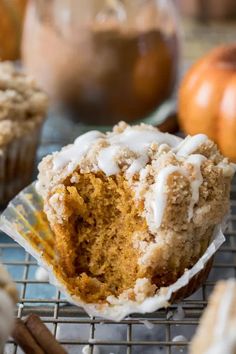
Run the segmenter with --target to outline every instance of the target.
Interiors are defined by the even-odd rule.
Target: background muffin
[[[205,354],[232,354],[236,353],[236,280],[232,279],[225,281],[219,281],[216,286],[210,298],[209,304],[203,315],[198,329],[191,344],[190,351],[191,354],[199,354],[197,353]]]
[[[15,303],[18,297],[16,287],[5,268],[0,264],[0,352],[3,353],[4,346],[7,339],[13,329],[14,323],[14,311]]]
[[[44,120],[47,108],[47,97],[37,86],[33,79],[20,72],[9,62],[0,63],[0,204],[4,204],[13,197],[16,193],[30,182],[32,175],[34,164],[36,151],[40,135],[42,124]]]

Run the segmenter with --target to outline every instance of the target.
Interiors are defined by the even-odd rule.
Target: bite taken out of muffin
[[[128,300],[142,302],[145,298],[153,296],[159,288],[168,286],[173,283],[199,260],[206,250],[211,241],[215,227],[220,224],[229,211],[229,197],[231,180],[234,173],[234,167],[220,153],[216,145],[204,135],[200,134],[183,139],[166,133],[162,133],[155,128],[145,124],[130,126],[121,121],[112,131],[105,134],[97,131],[91,131],[77,138],[74,143],[44,158],[40,164],[36,191],[43,197],[44,210],[55,236],[55,266],[60,270],[72,293],[86,303],[104,303],[115,304],[117,300]]]

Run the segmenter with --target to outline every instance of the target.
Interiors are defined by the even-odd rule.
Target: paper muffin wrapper
[[[41,130],[42,122],[41,122],[35,126],[34,129],[27,132],[22,136],[13,140],[4,146],[0,148],[0,205],[4,205],[12,198],[21,190],[25,187],[31,182],[32,178],[37,147],[39,142]]]
[[[7,208],[2,214],[0,222],[0,229],[7,234],[17,242],[39,262],[37,263],[48,271],[50,283],[56,286],[65,295],[69,302],[82,307],[90,316],[98,316],[115,321],[119,321],[128,315],[134,313],[149,313],[168,306],[175,301],[179,301],[189,296],[200,287],[207,277],[212,265],[214,255],[225,240],[223,233],[224,225],[217,225],[214,230],[211,243],[203,255],[193,267],[185,272],[176,282],[169,286],[161,288],[154,296],[146,298],[143,302],[139,302],[128,300],[113,299],[112,303],[98,304],[91,304],[86,303],[77,296],[73,294],[63,276],[55,265],[54,258],[55,254],[54,249],[54,241],[55,237],[43,212],[43,201],[36,191],[35,187],[35,183],[33,183],[17,195],[9,204]]]

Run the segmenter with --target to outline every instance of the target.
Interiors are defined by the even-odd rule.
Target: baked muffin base
[[[55,264],[55,254],[54,249],[55,235],[51,230],[46,218],[42,211],[43,207],[42,200],[35,190],[35,185],[32,184],[17,196],[8,207],[2,215],[0,228],[22,246],[37,259],[38,263],[48,270],[50,278],[50,282],[59,288],[65,295],[70,302],[84,308],[87,313],[94,316],[98,316],[116,321],[120,321],[126,316],[132,313],[145,313],[152,312],[164,307],[168,307],[172,303],[180,300],[191,295],[202,283],[206,278],[210,270],[213,257],[217,249],[221,246],[225,239],[222,230],[222,225],[218,225],[215,230],[212,241],[204,254],[194,266],[188,270],[174,283],[169,286],[160,288],[154,296],[149,296],[138,301],[126,299],[119,299],[115,298],[111,299],[109,303],[87,303],[80,297],[76,295],[74,289],[70,285],[67,278],[63,274],[62,269]]]
[[[63,220],[50,224],[55,235],[55,252],[58,252],[58,265],[63,271],[75,294],[88,303],[99,302],[106,302],[109,296],[126,298],[132,300],[142,297],[153,296],[160,287],[167,286],[173,283],[184,273],[185,269],[192,267],[205,251],[212,236],[213,227],[199,229],[197,235],[194,229],[192,233],[183,231],[181,235],[173,231],[163,235],[162,241],[150,233],[146,220],[143,216],[144,210],[143,202],[135,200],[134,191],[130,188],[126,179],[122,174],[108,177],[101,172],[97,173],[87,173],[83,174],[78,171],[68,178],[65,183],[58,186],[49,200],[50,206],[62,214]],[[188,249],[191,242],[192,249]],[[143,289],[140,295],[140,286]]]

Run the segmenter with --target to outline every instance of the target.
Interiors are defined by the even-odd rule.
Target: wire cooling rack
[[[205,284],[192,296],[181,303],[148,315],[133,315],[117,324],[117,323],[97,318],[90,318],[82,309],[68,304],[59,291],[48,283],[36,280],[35,273],[38,267],[36,261],[18,245],[0,232],[0,261],[5,264],[17,285],[19,290],[20,300],[16,308],[16,317],[23,318],[31,312],[38,314],[61,344],[65,347],[69,354],[89,354],[159,354],[188,353],[188,345],[196,329],[203,310],[207,304],[208,297],[217,280],[236,276],[236,179],[232,185],[231,200],[231,211],[228,229],[226,233],[226,242],[216,254],[213,268]],[[11,338],[7,344],[5,352],[9,354],[22,353],[20,349]],[[59,147],[52,143],[49,148],[46,138],[39,151],[40,157],[46,153]]]

